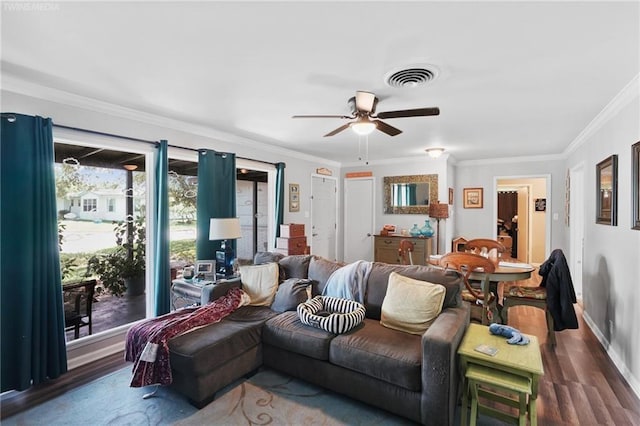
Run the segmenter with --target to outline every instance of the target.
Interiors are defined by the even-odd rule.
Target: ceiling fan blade
[[[376,97],[373,93],[362,91],[356,91],[356,107],[358,111],[371,112],[373,110]]]
[[[398,129],[379,120],[372,120],[372,122],[376,124],[376,128],[381,131],[389,135],[390,136],[395,136],[403,132],[399,129]]]
[[[426,116],[432,116],[439,115],[440,111],[438,107],[433,107],[431,108],[421,108],[417,109],[401,110],[382,112],[377,114],[377,117],[382,119],[397,118],[409,117]]]
[[[343,115],[295,115],[291,117],[294,118],[332,118],[349,119],[353,119],[356,117],[352,117]]]
[[[341,126],[331,132],[324,135],[324,137],[334,136],[335,135],[350,127],[351,123],[347,123],[347,124]]]

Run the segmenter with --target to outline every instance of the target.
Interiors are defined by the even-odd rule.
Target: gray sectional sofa
[[[212,401],[217,391],[241,377],[249,375],[263,365],[424,424],[452,424],[460,392],[457,349],[469,323],[469,309],[460,299],[461,278],[457,272],[441,270],[427,266],[407,266],[373,263],[366,285],[365,301],[366,317],[363,323],[346,333],[337,335],[301,323],[295,308],[281,312],[264,306],[243,306],[219,322],[173,338],[169,343],[174,388],[187,396],[194,405],[201,407]],[[443,310],[423,336],[386,328],[380,324],[381,307],[386,293],[389,275],[394,271],[411,278],[442,284],[446,290]],[[311,282],[312,295],[321,294],[329,276],[343,264],[312,256],[290,256],[282,258],[268,253],[258,253],[255,262],[277,260],[282,274],[289,278],[308,278]],[[221,296],[232,286],[241,285],[236,282],[206,288],[203,294],[203,303]]]

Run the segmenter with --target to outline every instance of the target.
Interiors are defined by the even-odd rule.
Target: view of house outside
[[[126,230],[129,221],[134,229],[141,226],[139,243],[145,245],[146,172],[132,171],[132,190],[127,190],[127,171],[120,167],[116,168],[86,166],[73,162],[55,164],[58,222],[61,266],[63,285],[93,278],[98,280],[92,311],[93,334],[141,319],[145,317],[145,302],[144,289],[140,295],[127,292],[119,292],[108,286],[108,279],[88,267],[92,258],[105,261],[122,249],[118,244],[126,243],[126,231],[119,233],[117,229]],[[169,173],[171,262],[180,266],[193,263],[195,259],[197,177]],[[133,198],[133,216],[127,216],[126,204],[128,196]],[[83,328],[79,337],[88,336],[88,328]],[[68,340],[73,339],[73,331],[68,331]],[[144,248],[141,257],[144,264]]]

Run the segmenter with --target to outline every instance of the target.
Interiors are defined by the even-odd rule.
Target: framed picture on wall
[[[596,165],[596,189],[597,193],[596,200],[596,223],[606,225],[617,226],[617,176],[618,172],[617,161],[617,155],[612,155]]]
[[[534,200],[535,210],[537,212],[545,212],[546,210],[546,198],[537,198]]]
[[[300,193],[299,195],[300,188],[299,184],[295,184],[291,183],[293,184],[289,184],[289,212],[300,212]]]
[[[479,209],[483,208],[483,188],[463,188],[463,207],[466,208],[479,208]]]
[[[640,230],[640,141],[632,145],[632,224],[632,229]]]
[[[453,205],[454,201],[454,189],[452,188],[448,188],[448,203],[449,205]]]

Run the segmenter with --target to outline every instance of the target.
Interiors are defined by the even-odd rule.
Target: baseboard
[[[623,377],[627,382],[637,397],[640,399],[640,383],[633,375],[617,352],[611,347],[611,344],[601,332],[587,313],[583,311],[583,319],[600,343],[615,366]]]

